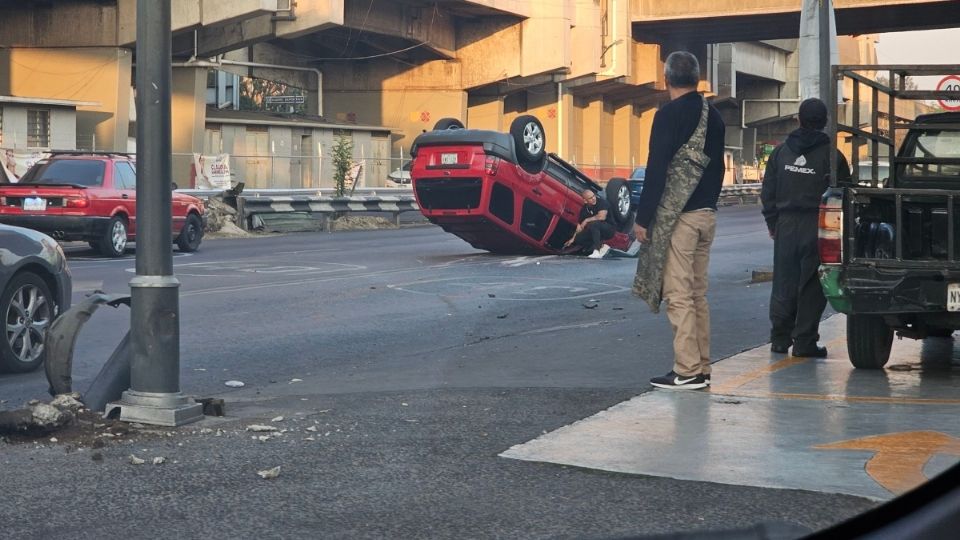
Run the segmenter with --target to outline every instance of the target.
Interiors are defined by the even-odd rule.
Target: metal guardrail
[[[264,189],[246,190],[235,198],[238,225],[247,230],[251,227],[251,218],[258,214],[302,213],[323,215],[355,212],[384,213],[392,214],[395,222],[399,225],[400,213],[420,210],[410,188],[359,188],[355,191],[361,194],[347,197],[333,197],[333,190],[301,189]],[[761,183],[726,186],[721,190],[720,205],[758,203],[761,187]],[[225,193],[220,190],[207,190],[185,189],[176,191],[205,199]]]

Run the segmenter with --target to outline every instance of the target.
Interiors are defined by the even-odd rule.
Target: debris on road
[[[278,422],[282,422],[284,421],[284,417],[282,416],[278,416],[271,419],[271,422],[277,423]]]
[[[57,395],[49,404],[59,409],[66,409],[72,411],[77,411],[84,408],[84,404],[80,401],[80,394],[76,392]]]
[[[271,479],[276,478],[279,476],[281,468],[280,465],[272,468],[259,471],[257,473],[261,478],[266,479]]]
[[[599,304],[595,301],[591,301],[582,304],[584,308],[589,309],[593,309],[597,308]]]
[[[278,431],[278,428],[274,426],[255,424],[251,424],[246,427],[246,431],[257,432],[271,432]]]
[[[166,459],[163,457],[154,457],[152,461],[153,465],[158,465],[162,464],[166,462]]]
[[[130,454],[129,459],[130,463],[134,465],[140,465],[145,463],[145,460],[137,457],[137,456]]]
[[[496,318],[501,319],[506,319],[508,316],[508,314],[501,314],[496,316],[498,317]]]
[[[224,383],[226,387],[236,388],[240,388],[246,386],[244,385],[246,384],[241,381],[233,380],[229,380]]]
[[[312,432],[316,432],[317,431],[317,427],[315,426],[310,426],[306,428],[306,431]]]
[[[303,382],[303,379],[298,378],[294,378],[290,380],[290,384],[296,383]]]

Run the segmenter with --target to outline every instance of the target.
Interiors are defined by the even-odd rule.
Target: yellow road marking
[[[741,387],[749,383],[781,370],[806,362],[807,358],[788,356],[788,357],[769,365],[741,374],[730,379],[712,386],[712,392],[717,393],[726,393]]]
[[[865,471],[880,485],[894,494],[902,494],[928,481],[922,469],[932,456],[939,454],[960,456],[960,440],[944,433],[932,431],[913,431],[874,436],[815,446],[814,448],[824,450],[863,450],[876,452],[865,464]]]

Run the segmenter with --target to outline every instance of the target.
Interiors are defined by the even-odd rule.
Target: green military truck
[[[854,182],[848,185],[839,184],[834,169],[830,187],[824,195],[820,212],[819,246],[821,259],[820,280],[832,308],[847,315],[847,338],[849,358],[856,368],[880,369],[888,362],[894,333],[906,338],[948,337],[960,327],[960,219],[956,216],[960,198],[960,112],[939,112],[920,115],[911,120],[898,117],[896,104],[903,100],[919,100],[941,109],[960,108],[960,66],[835,66],[833,73],[837,81],[852,81],[852,95],[846,105],[849,113],[832,115],[831,132],[841,144],[850,141]],[[936,77],[938,90],[916,90],[910,82],[918,77]],[[884,161],[889,162],[889,177],[880,177]],[[882,82],[873,81],[873,72],[887,78]],[[863,174],[864,160],[870,168],[869,174]]]

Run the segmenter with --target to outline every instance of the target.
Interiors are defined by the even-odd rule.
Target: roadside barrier
[[[387,213],[392,215],[395,223],[399,226],[400,213],[419,210],[412,191],[404,188],[366,188],[355,190],[359,194],[343,197],[332,197],[333,190],[301,189],[267,189],[245,190],[240,196],[217,190],[177,190],[206,200],[221,195],[226,202],[237,210],[237,225],[246,230],[251,229],[251,222],[257,215],[295,213],[327,215],[353,213]],[[721,191],[720,204],[725,206],[739,204],[755,204],[759,202],[761,183],[726,186]]]

